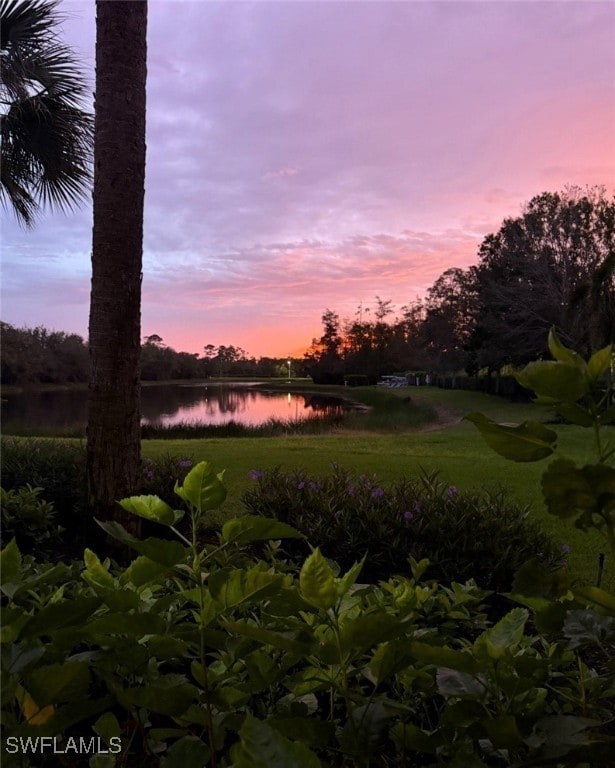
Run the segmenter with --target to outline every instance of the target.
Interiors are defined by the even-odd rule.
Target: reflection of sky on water
[[[223,424],[233,421],[252,426],[259,425],[273,419],[284,421],[300,420],[323,414],[322,410],[310,396],[292,393],[266,392],[248,388],[234,389],[218,387],[192,388],[190,402],[185,402],[179,405],[170,413],[161,408],[156,416],[148,417],[145,413],[141,423],[155,425],[170,426],[183,423]],[[198,398],[194,396],[198,390]]]
[[[141,393],[142,424],[170,426],[181,423],[222,424],[232,421],[256,427],[271,418],[286,421],[300,420],[328,413],[338,412],[342,405],[340,399],[314,394],[301,394],[256,390],[252,386],[188,385],[143,386]],[[87,390],[77,390],[10,393],[2,401],[2,425],[4,434],[21,434],[24,429],[33,434],[60,434],[67,430],[84,430],[87,419]]]

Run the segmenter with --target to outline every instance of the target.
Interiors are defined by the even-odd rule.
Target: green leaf
[[[447,667],[468,673],[471,673],[477,670],[477,663],[468,651],[459,651],[443,646],[437,646],[412,640],[409,644],[409,649],[413,656],[419,661],[424,664],[434,665],[440,667]]]
[[[365,562],[367,555],[365,555],[360,562],[355,563],[344,576],[336,580],[338,596],[340,598],[344,596],[356,582]]]
[[[21,641],[43,635],[50,635],[60,629],[70,629],[76,632],[81,632],[85,623],[101,605],[101,598],[97,596],[93,597],[82,595],[78,595],[70,600],[47,604],[37,612],[23,628],[20,637]]]
[[[615,468],[604,465],[588,465],[580,469],[569,459],[558,459],[550,465],[542,477],[542,489],[548,512],[565,520],[580,515],[577,524],[582,528],[596,527],[596,521],[593,517],[615,507]]]
[[[162,763],[163,768],[202,768],[208,764],[211,756],[211,751],[208,745],[196,736],[186,735],[178,740],[167,750],[167,754]]]
[[[420,729],[412,723],[405,723],[397,722],[390,731],[391,738],[398,750],[403,753],[410,751],[416,751],[435,755],[441,742],[441,736],[429,733]]]
[[[593,383],[597,381],[605,373],[610,369],[613,361],[613,348],[611,344],[594,353],[590,358],[587,364],[587,378]]]
[[[381,700],[375,699],[366,704],[357,706],[349,711],[348,718],[341,731],[337,735],[339,744],[343,752],[347,755],[351,755],[363,762],[366,755],[373,755],[382,741],[382,734],[388,722],[393,715]]]
[[[521,565],[514,575],[511,600],[516,598],[514,596],[521,595],[526,598],[544,598],[549,602],[567,591],[568,585],[563,582],[561,571],[554,571],[545,566],[538,558],[532,558]],[[543,603],[536,603],[537,607],[543,607]]]
[[[381,643],[374,652],[370,661],[368,669],[371,679],[375,685],[379,685],[386,679],[393,674],[409,666],[415,659],[414,655],[411,653],[407,639],[404,638],[387,642]]]
[[[154,538],[149,538],[145,540],[138,539],[127,532],[122,525],[114,521],[97,521],[98,525],[110,536],[129,546],[139,553],[160,564],[170,567],[186,561],[187,553],[186,548],[178,542]]]
[[[548,511],[552,514],[564,519],[571,518],[578,514],[579,509],[587,509],[593,504],[592,490],[588,485],[587,481],[579,471],[573,461],[561,458],[551,463],[543,475],[541,482],[543,494]]]
[[[576,352],[564,346],[557,336],[554,328],[551,328],[548,337],[548,347],[554,359],[559,362],[576,367],[583,371],[585,370],[585,362],[581,356]]]
[[[523,636],[524,628],[529,615],[527,610],[519,608],[515,608],[507,614],[494,626],[485,632],[477,639],[477,643],[484,639],[489,657],[496,659],[501,658],[509,647],[518,644]]]
[[[211,573],[208,582],[209,589],[213,598],[226,608],[238,605],[248,600],[271,595],[282,586],[283,575],[260,570],[254,568],[248,571],[237,569],[230,571],[224,569]]]
[[[420,581],[421,578],[430,565],[430,561],[425,558],[421,559],[418,563],[411,555],[408,559],[410,565],[412,576],[415,581],[416,582]]]
[[[615,640],[615,618],[600,616],[595,610],[589,609],[569,611],[564,623],[563,634],[570,642],[570,647],[577,648],[587,644],[605,646]]]
[[[19,582],[21,575],[22,557],[14,538],[9,543],[0,553],[0,582],[3,586],[6,584],[15,584]],[[6,590],[2,589],[3,593]]]
[[[496,452],[506,458],[519,462],[531,462],[540,460],[550,455],[554,452],[557,434],[539,422],[527,421],[515,426],[500,424],[494,422],[480,413],[474,412],[463,417],[475,425],[489,446]]]
[[[486,694],[486,686],[476,677],[467,673],[448,668],[438,668],[436,677],[438,686],[438,691],[445,696],[452,696],[458,698],[482,699]]]
[[[95,733],[105,739],[108,744],[112,736],[115,737],[120,736],[122,730],[116,716],[111,712],[106,712],[99,717],[97,721],[93,724],[92,728]]]
[[[243,658],[251,681],[259,690],[263,690],[273,684],[280,676],[280,671],[271,655],[267,653],[262,649],[258,649]]]
[[[121,697],[128,704],[143,707],[157,713],[174,717],[180,717],[188,708],[191,704],[198,700],[199,692],[195,686],[178,680],[174,683],[166,684],[165,678],[158,678],[155,685],[151,684],[146,687],[139,687],[124,689],[121,693]]]
[[[549,759],[562,757],[566,755],[572,747],[592,743],[592,729],[599,725],[599,721],[593,720],[572,715],[554,715],[543,718],[536,723],[531,736],[526,739],[526,743],[533,749],[541,749],[541,757]]]
[[[56,664],[41,666],[32,671],[26,678],[26,688],[30,694],[40,707],[86,696],[90,680],[89,663],[73,661],[62,664]]]
[[[234,768],[321,768],[321,764],[317,756],[302,743],[291,741],[278,732],[270,724],[255,719],[248,714],[239,732],[240,743],[232,752]]]
[[[302,632],[291,631],[281,632],[265,629],[254,624],[243,620],[225,622],[225,628],[232,633],[236,633],[257,641],[264,645],[269,645],[276,648],[301,655],[308,655],[313,649],[315,642],[313,636],[306,631]]]
[[[338,599],[337,587],[333,571],[317,547],[312,554],[307,558],[300,572],[299,586],[302,597],[310,604],[318,608],[327,610],[335,605]]]
[[[256,515],[246,515],[239,518],[235,518],[228,521],[222,526],[222,535],[224,540],[244,544],[254,541],[265,540],[272,540],[284,538],[304,538],[304,536],[291,526],[273,519],[261,517]]]
[[[185,478],[182,486],[175,484],[175,493],[185,501],[189,502],[194,508],[200,512],[217,509],[225,500],[227,493],[226,489],[222,482],[224,472],[216,474],[207,462],[203,461],[194,466]]]
[[[325,748],[329,745],[333,738],[335,733],[335,728],[334,723],[308,717],[272,717],[269,721],[276,730],[284,736],[290,739],[293,738],[306,744],[311,747],[319,748]]]
[[[167,566],[156,562],[144,556],[139,556],[121,573],[118,579],[121,584],[131,584],[138,588],[150,583],[154,582],[167,572]]]
[[[178,510],[174,510],[160,498],[154,495],[141,495],[124,499],[119,502],[122,507],[127,511],[138,516],[166,526],[174,526],[183,516],[183,512]]]
[[[515,717],[511,715],[501,715],[494,718],[484,720],[483,725],[492,743],[496,749],[514,749],[520,746],[523,741],[523,737],[519,731]]]
[[[561,362],[547,361],[539,361],[530,363],[520,372],[514,376],[522,386],[535,392],[537,396],[565,402],[576,402],[588,392],[589,384],[583,370],[576,366]]]
[[[155,635],[164,634],[167,628],[165,620],[160,616],[149,613],[109,613],[95,619],[85,626],[84,630],[90,635],[94,636],[101,635],[126,635],[131,637],[140,638],[146,635]]]
[[[486,713],[484,707],[480,702],[464,699],[456,701],[448,701],[445,709],[442,714],[441,723],[446,726],[452,725],[457,729],[462,729],[467,730],[469,726],[476,724],[482,724],[485,719]]]
[[[62,583],[65,577],[69,575],[70,569],[64,564],[59,564],[42,572],[27,576],[23,572],[18,581],[5,584],[1,590],[10,597],[14,598],[18,596],[25,595],[44,586],[57,585]]]
[[[84,552],[84,560],[86,568],[82,575],[85,581],[97,591],[101,588],[108,589],[112,589],[116,586],[113,577],[102,564],[96,554],[87,547]]]
[[[408,629],[408,624],[399,616],[381,611],[369,614],[359,614],[353,618],[344,618],[340,631],[340,644],[343,654],[351,651],[362,652],[383,642],[393,640]]]
[[[575,403],[559,403],[554,407],[554,411],[571,423],[587,428],[591,427],[595,424],[591,414],[583,407]]]
[[[573,588],[574,595],[584,601],[588,601],[594,605],[606,610],[611,616],[615,616],[615,595],[597,587],[591,586],[582,586]]]

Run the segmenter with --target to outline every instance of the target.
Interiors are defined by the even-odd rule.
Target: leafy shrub
[[[27,485],[19,489],[7,491],[0,487],[1,522],[2,520],[1,537],[3,543],[7,543],[10,539],[15,538],[22,552],[27,553],[36,552],[38,557],[50,556],[58,547],[61,530],[56,521],[56,514],[52,504],[39,498],[42,489]]]
[[[92,517],[88,507],[86,469],[86,448],[83,442],[47,439],[6,437],[2,439],[2,452],[1,461],[3,486],[7,491],[16,490],[28,484],[39,489],[40,502],[46,502],[52,505],[57,516],[57,522],[64,530],[60,555],[79,556],[88,540],[92,524]],[[136,489],[137,493],[154,494],[171,503],[174,497],[173,491],[176,481],[182,481],[193,465],[193,460],[186,456],[178,457],[168,454],[156,459],[142,459],[141,487]],[[23,551],[30,551],[27,545]],[[11,538],[7,533],[5,540]]]
[[[374,477],[358,476],[335,465],[332,472],[326,477],[314,477],[303,471],[285,472],[278,468],[264,472],[253,470],[250,475],[256,484],[242,496],[249,513],[272,517],[291,525],[304,534],[311,544],[319,546],[345,570],[366,554],[363,576],[370,580],[386,579],[395,574],[408,574],[408,556],[417,560],[430,560],[430,576],[445,581],[474,579],[482,587],[498,591],[510,590],[515,571],[527,560],[537,558],[552,566],[560,565],[561,550],[540,527],[528,518],[528,510],[509,499],[504,491],[492,492],[459,491],[439,480],[436,474],[401,480],[390,486],[385,486]],[[306,545],[290,545],[293,554],[304,555],[309,551]]]
[[[82,442],[45,439],[5,437],[1,440],[2,454],[1,459],[3,488],[14,489],[27,484],[44,489],[43,498],[53,504],[64,524],[71,522],[71,518],[82,513],[85,509],[85,487],[86,457],[85,446]]]
[[[1,458],[3,487],[8,490],[15,490],[28,484],[40,489],[40,499],[52,505],[57,515],[57,522],[64,530],[61,549],[56,555],[75,555],[82,551],[91,521],[87,508],[86,471],[86,453],[83,442],[45,439],[7,437],[2,439],[2,454]]]
[[[140,554],[127,568],[116,568],[87,549],[83,564],[42,566],[22,556],[13,541],[0,554],[3,607],[3,767],[52,764],[19,751],[20,738],[57,736],[60,749],[76,738],[98,734],[111,760],[92,758],[89,764],[157,768],[238,768],[303,766],[309,768],[389,768],[393,766],[473,766],[606,765],[615,740],[609,734],[613,673],[606,664],[615,633],[612,616],[600,617],[569,596],[552,608],[563,608],[566,624],[556,639],[538,634],[526,608],[513,608],[493,626],[484,612],[485,592],[473,584],[420,583],[426,563],[411,561],[412,578],[398,577],[376,585],[364,584],[360,562],[338,577],[318,548],[293,572],[247,556],[245,547],[255,542],[299,537],[285,522],[249,515],[225,521],[216,541],[201,547],[195,533],[227,494],[218,475],[204,461],[193,468],[177,491],[188,511],[175,510],[154,495],[122,500],[123,508],[172,532],[178,539],[135,540],[120,525],[105,522],[101,527]],[[582,646],[600,653],[601,674],[583,661],[576,650]],[[61,763],[69,768],[85,762],[68,749]],[[185,516],[192,535],[186,537],[176,528]]]

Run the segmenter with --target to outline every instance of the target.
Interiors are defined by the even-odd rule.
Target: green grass
[[[467,422],[460,422],[432,431],[397,432],[393,434],[366,432],[267,438],[219,438],[187,441],[161,440],[143,440],[143,455],[152,458],[169,453],[188,454],[195,460],[208,460],[218,469],[226,468],[225,480],[229,489],[229,496],[224,507],[225,516],[242,512],[241,495],[250,484],[249,469],[265,469],[280,465],[287,469],[303,467],[314,473],[328,473],[333,461],[360,473],[373,474],[386,481],[413,474],[422,469],[439,470],[444,480],[461,488],[477,488],[505,486],[519,502],[531,505],[531,512],[557,540],[570,545],[572,550],[569,560],[571,572],[592,583],[596,580],[598,552],[605,550],[603,540],[597,533],[585,534],[549,515],[543,507],[540,488],[540,478],[549,461],[521,465],[503,459],[489,449],[473,426]],[[548,421],[550,413],[531,403],[511,403],[503,399],[478,393],[423,388],[390,390],[399,398],[411,396],[416,403],[456,410],[459,417],[473,410],[479,410],[497,421],[516,422],[530,418]],[[556,425],[560,437],[558,444],[563,454],[580,462],[591,461],[593,457],[591,432],[578,427]],[[608,553],[602,586],[615,589],[614,557]]]

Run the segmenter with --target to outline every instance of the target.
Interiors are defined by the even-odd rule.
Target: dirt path
[[[437,414],[436,420],[427,423],[414,429],[407,430],[413,432],[427,432],[436,431],[456,425],[462,421],[463,415],[461,411],[440,405],[428,404],[435,410]]]

